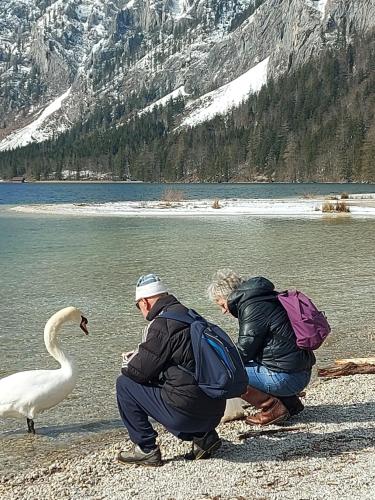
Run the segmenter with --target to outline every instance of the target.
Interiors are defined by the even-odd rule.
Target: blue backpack
[[[209,322],[194,311],[190,309],[186,314],[180,314],[167,311],[163,311],[158,315],[161,317],[185,323],[190,325],[190,331],[192,346],[195,362],[195,374],[180,366],[180,368],[189,373],[193,376],[201,390],[214,399],[227,399],[238,397],[246,392],[248,383],[248,377],[238,350],[228,335],[218,326]]]

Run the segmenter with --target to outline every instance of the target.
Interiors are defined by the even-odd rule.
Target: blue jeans
[[[297,394],[307,386],[311,377],[311,370],[307,370],[299,372],[290,373],[273,371],[258,363],[254,362],[250,362],[245,366],[249,380],[249,385],[263,392],[276,396],[292,396]]]

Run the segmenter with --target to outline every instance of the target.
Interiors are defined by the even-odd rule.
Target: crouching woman
[[[209,296],[220,308],[224,314],[229,313],[239,321],[239,334],[237,346],[245,365],[249,380],[248,391],[240,397],[261,411],[252,416],[248,416],[246,420],[248,424],[269,425],[286,419],[301,412],[305,408],[297,395],[309,384],[312,367],[315,363],[315,356],[311,351],[303,350],[297,346],[295,335],[285,310],[277,299],[277,294],[272,283],[264,277],[254,277],[246,280],[231,270],[220,270],[216,274],[208,290]]]

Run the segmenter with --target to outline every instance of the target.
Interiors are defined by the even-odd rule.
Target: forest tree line
[[[217,117],[193,128],[178,129],[179,119],[184,108],[184,98],[172,100],[164,107],[156,107],[149,113],[135,116],[129,121],[129,106],[119,105],[115,108],[104,103],[96,108],[87,121],[74,127],[54,140],[0,153],[0,176],[7,178],[22,174],[35,179],[60,179],[64,170],[74,171],[77,179],[82,178],[81,173],[88,170],[119,180],[129,179],[158,182],[171,181],[209,181],[216,182],[239,181],[342,181],[375,182],[375,33],[365,39],[357,39],[355,45],[343,43],[339,49],[329,49],[293,73],[286,74],[276,81],[271,80],[261,90],[227,115]],[[123,125],[115,127],[122,119]]]

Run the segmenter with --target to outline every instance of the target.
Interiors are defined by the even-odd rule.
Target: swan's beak
[[[88,319],[83,316],[81,316],[80,328],[81,328],[85,335],[87,335],[89,334],[88,330],[86,326],[88,323]]]

